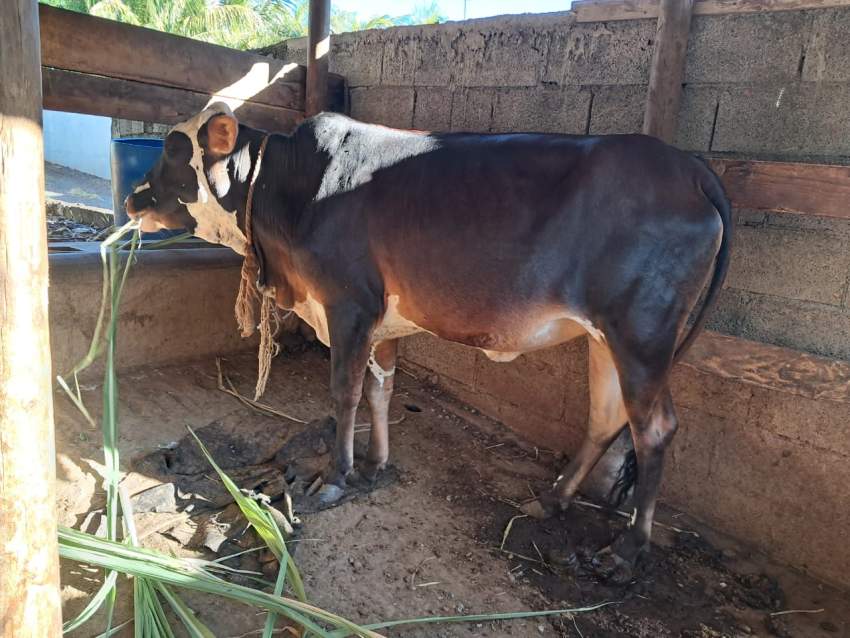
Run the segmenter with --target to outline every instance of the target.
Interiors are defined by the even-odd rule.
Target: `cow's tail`
[[[701,185],[704,193],[720,215],[722,226],[722,233],[720,246],[715,261],[713,274],[702,305],[697,314],[688,332],[676,349],[673,359],[674,363],[678,362],[687,351],[701,331],[706,321],[708,312],[714,304],[721,290],[728,271],[731,247],[732,230],[731,211],[731,206],[719,178],[706,164],[705,169],[706,176]]]

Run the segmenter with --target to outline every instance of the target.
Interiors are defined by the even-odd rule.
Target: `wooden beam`
[[[734,207],[740,208],[837,218],[850,219],[850,166],[712,159],[709,163],[720,177]]]
[[[42,67],[43,105],[48,109],[114,117],[166,124],[174,124],[184,121],[205,107],[209,99],[209,94],[133,81]],[[240,121],[250,126],[276,132],[290,132],[303,118],[303,111],[277,107],[247,101],[235,109],[234,113]],[[291,85],[293,95],[303,96],[303,85]]]
[[[244,111],[267,121],[261,128],[282,131],[294,121],[291,115],[284,115],[280,126],[270,116],[272,111],[265,107],[304,112],[306,68],[268,57],[78,13],[40,5],[42,56],[45,77],[45,97],[49,99],[49,108],[121,117],[131,112],[184,112],[190,105],[193,113],[203,107],[211,96],[223,98],[233,105],[245,101]],[[331,107],[341,111],[344,104],[344,79],[331,73],[327,78]],[[105,103],[99,104],[95,88],[106,88]],[[150,103],[166,97],[175,101],[174,105]],[[82,86],[74,87],[72,80],[79,80]],[[164,89],[175,89],[181,93],[170,93]]]
[[[318,114],[328,108],[327,78],[328,74],[330,47],[330,0],[310,0],[309,11],[308,56],[306,87],[306,99],[305,112],[308,117]]]
[[[305,72],[303,67],[260,55],[219,46],[161,32],[40,4],[42,57],[42,65],[49,67],[183,89],[244,100],[252,88],[264,86],[275,79],[260,95],[250,97],[252,101],[286,108],[303,109],[303,103],[294,99],[288,84],[304,82]],[[247,80],[251,86],[245,87],[236,83]]]
[[[61,637],[61,609],[55,492],[55,462],[51,364],[48,321],[48,257],[46,236],[38,12],[36,0],[3,0],[0,4],[0,40],[3,44],[0,66],[0,633],[5,638],[37,636]]]
[[[698,16],[707,15],[737,14],[767,12],[833,8],[850,6],[850,0],[696,0],[693,13]],[[659,14],[659,0],[575,0],[571,8],[576,14],[577,22],[590,22],[641,19],[656,19]]]
[[[656,136],[666,142],[673,143],[676,134],[690,27],[694,0],[661,0],[656,39],[653,53],[643,127],[644,134]]]

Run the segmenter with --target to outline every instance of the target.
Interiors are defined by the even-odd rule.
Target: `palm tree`
[[[254,48],[306,33],[306,3],[293,0],[44,0],[47,4],[136,25],[236,48]]]
[[[124,22],[239,49],[260,48],[288,38],[307,35],[309,0],[41,0],[50,5]],[[411,14],[394,18],[386,15],[363,19],[355,12],[333,9],[331,16],[331,32],[338,33],[395,26],[437,23],[447,19],[441,12],[438,0],[428,0],[420,3]]]

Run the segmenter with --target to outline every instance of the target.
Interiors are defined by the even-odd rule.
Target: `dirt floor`
[[[515,506],[550,481],[563,460],[518,440],[512,433],[410,376],[400,373],[390,418],[405,420],[391,427],[392,460],[400,476],[395,483],[333,509],[303,517],[295,555],[312,602],[362,623],[430,615],[469,614],[576,607],[611,601],[616,603],[598,611],[549,619],[424,626],[386,630],[386,635],[410,637],[511,636],[657,637],[794,636],[810,638],[850,635],[850,597],[778,565],[695,523],[688,516],[662,507],[657,520],[700,535],[657,528],[652,553],[633,583],[625,587],[606,586],[583,569],[584,557],[607,542],[624,524],[623,517],[576,505],[560,519],[542,523],[524,518],[515,519],[505,541],[504,534],[510,520],[519,514]],[[281,485],[282,468],[274,457],[283,444],[306,426],[258,414],[217,389],[215,362],[205,361],[177,367],[141,369],[121,374],[121,452],[130,491],[143,493],[135,498],[144,545],[184,555],[228,555],[245,546],[246,538],[228,538],[233,507],[214,512],[227,502],[202,460],[185,439],[187,424],[211,445],[213,454],[235,476],[251,476],[248,487]],[[57,396],[58,500],[63,524],[96,530],[103,501],[98,472],[102,462],[99,431],[91,430],[68,402]],[[329,415],[327,354],[316,346],[276,358],[265,400],[287,414],[308,422]],[[258,635],[265,615],[203,595],[186,594],[185,598],[219,638]],[[101,575],[72,564],[63,564],[65,617],[76,615],[97,586]],[[256,360],[250,355],[223,362],[235,385],[247,393],[253,386]],[[573,567],[552,567],[545,561],[549,551],[566,545],[577,553]],[[121,578],[116,621],[130,619],[130,582]],[[253,553],[238,559],[240,568],[262,571],[261,554]],[[97,636],[103,629],[103,618],[96,618],[72,635]],[[100,384],[84,385],[89,406],[100,404]],[[816,610],[820,613],[770,614],[784,610]],[[327,452],[323,443],[316,443],[315,456]],[[177,484],[177,499],[173,487],[148,489],[161,484]],[[369,421],[365,407],[358,421]]]

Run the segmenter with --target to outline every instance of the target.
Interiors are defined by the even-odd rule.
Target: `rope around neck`
[[[254,247],[252,227],[252,209],[254,189],[261,168],[261,164],[270,135],[266,135],[261,143],[252,173],[247,195],[245,213],[245,226],[246,248],[241,271],[241,279],[235,305],[235,314],[242,337],[250,337],[259,327],[260,339],[258,354],[258,373],[254,401],[258,400],[264,393],[270,370],[272,358],[278,354],[279,346],[274,340],[274,333],[271,326],[275,305],[274,289],[259,290],[259,261]],[[260,323],[256,325],[255,303],[259,299],[260,305]]]

